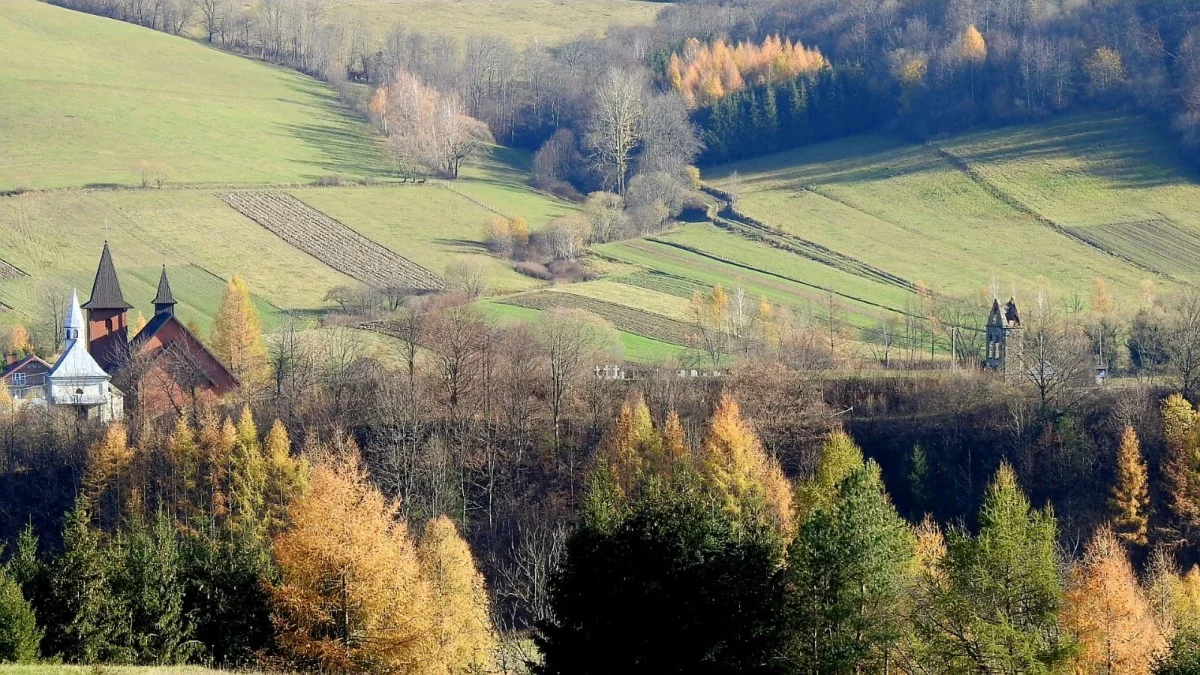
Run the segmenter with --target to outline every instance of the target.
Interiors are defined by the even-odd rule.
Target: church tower
[[[132,307],[124,299],[107,241],[104,245],[89,301],[81,307],[87,311],[87,347],[90,354],[105,371],[110,373],[120,366],[129,345],[127,312]]]
[[[159,282],[156,296],[153,302],[156,315],[163,314],[172,315],[176,304],[170,287],[165,264],[162,269]]]
[[[1010,337],[1017,337],[1012,333],[1020,329],[1020,319],[1015,300],[1011,298],[1002,310],[997,298],[993,302],[986,326],[986,353],[984,364],[986,368],[1005,373],[1016,363],[1010,363],[1010,357],[1017,347],[1016,340],[1010,345]]]

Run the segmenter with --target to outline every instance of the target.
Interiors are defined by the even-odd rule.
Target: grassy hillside
[[[912,281],[922,281],[951,294],[973,294],[995,278],[1005,289],[1046,285],[1059,294],[1079,293],[1086,298],[1097,276],[1104,278],[1131,303],[1141,280],[1149,278],[1166,287],[1200,279],[1191,261],[1200,249],[1200,219],[1190,205],[1200,200],[1200,189],[1191,173],[1175,161],[1176,152],[1144,119],[1123,117],[1077,117],[1056,122],[965,135],[924,146],[867,136],[841,140],[725,167],[709,176],[719,187],[741,187],[740,211],[764,222]]]
[[[5,55],[0,67],[0,189],[71,187],[109,183],[131,185],[141,182],[134,165],[143,160],[168,166],[171,181],[217,183],[307,182],[322,174],[377,175],[390,171],[369,128],[345,115],[331,90],[316,81],[293,72],[225,54],[196,43],[116,21],[106,20],[29,0],[6,0],[0,15],[0,41]]]
[[[209,192],[194,190],[141,191],[70,191],[23,195],[0,200],[0,258],[28,273],[27,277],[0,281],[0,301],[16,311],[0,313],[0,322],[26,321],[40,311],[40,287],[77,288],[85,299],[90,290],[106,229],[128,301],[149,313],[161,264],[168,265],[182,318],[207,326],[216,310],[225,280],[236,273],[244,276],[269,316],[275,307],[310,311],[323,307],[326,290],[350,280],[290,246],[230,208]]]
[[[464,39],[476,35],[499,34],[517,45],[522,46],[537,42],[543,45],[555,45],[582,34],[601,35],[612,27],[651,23],[664,4],[639,0],[332,0],[332,10],[350,19],[361,17],[383,37],[398,23],[406,29]]]

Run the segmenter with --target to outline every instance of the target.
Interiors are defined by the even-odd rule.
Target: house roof
[[[125,301],[115,269],[107,241],[105,241],[100,262],[95,278],[90,299],[83,307],[90,310],[107,309],[129,309],[133,306]]]
[[[153,302],[156,307],[162,305],[172,305],[177,304],[173,296],[170,286],[165,265],[162,269],[158,286],[157,294]]]
[[[104,371],[88,351],[85,340],[71,339],[64,342],[64,351],[47,375],[50,380],[102,380],[107,381],[111,378],[108,373]]]
[[[30,355],[21,360],[7,366],[0,370],[0,380],[7,379],[9,375],[19,371],[28,365],[37,362],[50,369],[50,364],[45,361],[36,355]]]
[[[232,381],[237,382],[236,378],[221,361],[189,328],[172,313],[157,313],[133,339],[132,343],[136,349],[145,342],[153,338],[157,333],[170,324],[174,324],[181,332],[210,357],[213,363],[217,364]],[[212,380],[214,376],[206,371],[205,376]]]

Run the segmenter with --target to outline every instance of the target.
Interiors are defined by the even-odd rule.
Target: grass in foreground
[[[0,189],[68,187],[110,183],[132,185],[141,182],[134,167],[141,159],[169,166],[171,182],[235,184],[308,182],[324,174],[385,175],[391,172],[370,129],[345,114],[331,89],[300,74],[215,50],[188,40],[30,0],[5,0],[0,16],[0,41],[5,55],[0,68]]]

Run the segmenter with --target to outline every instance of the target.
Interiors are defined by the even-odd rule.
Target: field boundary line
[[[963,158],[936,144],[929,143],[937,155],[980,187],[992,197],[1061,235],[1120,260],[1146,272],[1170,278],[1174,277],[1122,254],[1104,247],[1078,234],[1025,204],[981,174]]]
[[[513,219],[509,215],[466,193],[447,182],[443,181],[436,181],[434,185],[444,188],[488,211],[507,219]]]
[[[0,280],[6,280],[31,277],[28,273],[3,259],[0,259]]]
[[[611,323],[619,330],[662,342],[684,347],[691,346],[688,339],[694,332],[693,325],[682,321],[646,310],[569,292],[537,290],[498,298],[493,302],[543,311],[560,307],[580,309],[593,314]],[[644,317],[646,324],[639,325],[638,320]],[[652,333],[645,329],[663,329]]]
[[[711,217],[714,224],[721,228],[748,239],[766,244],[847,273],[914,292],[917,288],[911,281],[865,262],[785,230],[777,228],[737,210],[728,193],[706,185],[700,189],[717,200],[719,207],[715,215]],[[747,234],[747,229],[756,236]]]
[[[830,293],[846,300],[904,315],[916,316],[902,310],[856,296],[841,292],[831,288],[805,281],[779,273],[766,270],[710,253],[689,245],[652,237],[647,240],[709,259],[726,265],[780,279],[826,293]]]
[[[382,289],[394,285],[426,290],[441,290],[445,283],[438,275],[310,205],[292,194],[281,191],[237,191],[216,194],[226,204],[295,248],[308,254],[335,270],[366,285]]]

